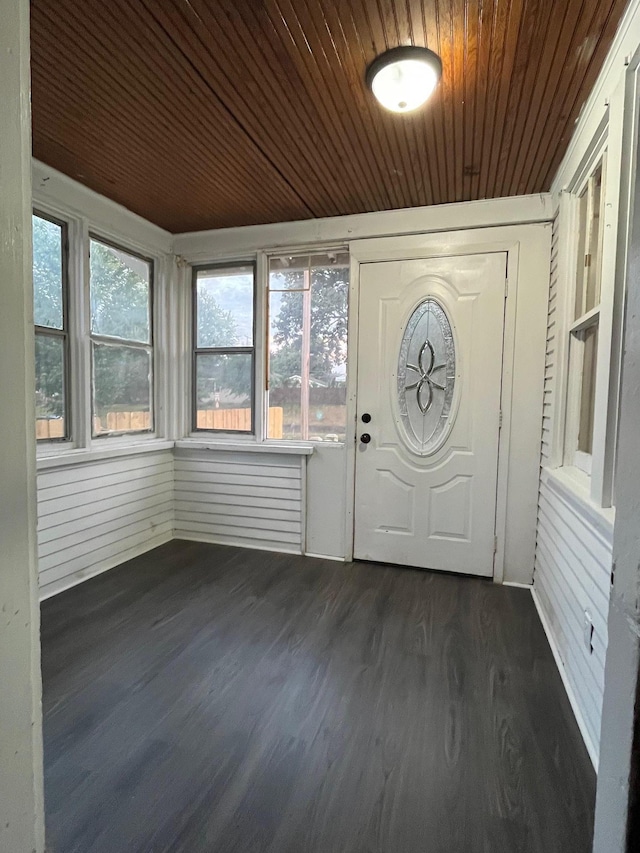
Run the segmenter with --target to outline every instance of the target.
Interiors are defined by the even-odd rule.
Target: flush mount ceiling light
[[[442,73],[442,64],[439,56],[428,48],[412,46],[401,46],[389,50],[374,59],[367,70],[366,79],[368,85],[379,102],[389,110],[400,113],[410,112],[423,105],[436,88]]]

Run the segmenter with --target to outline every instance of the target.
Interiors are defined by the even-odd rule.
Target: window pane
[[[275,292],[270,293],[269,308],[270,333],[269,372],[269,416],[268,437],[275,439],[301,439],[301,401],[302,365],[302,320],[305,295],[301,292]]]
[[[275,438],[332,441],[344,441],[346,430],[346,380],[349,262],[348,253],[332,253],[291,259],[291,268],[307,259],[315,264],[304,271],[310,289],[302,291],[271,291],[269,300],[270,322],[269,400],[268,437]]]
[[[602,227],[603,181],[603,163],[600,163],[589,179],[587,187],[579,198],[578,215],[578,245],[576,287],[575,319],[577,319],[597,306],[600,301],[600,290],[602,255]]]
[[[151,413],[152,384],[151,351],[143,348],[120,345],[100,344],[93,342],[93,431],[95,435],[116,432],[150,431],[153,427]]]
[[[38,325],[62,330],[64,321],[63,300],[63,266],[62,262],[63,242],[63,227],[33,214],[33,275],[34,297],[34,323]]]
[[[310,285],[309,271],[310,267],[310,256],[305,254],[300,256],[290,256],[274,257],[270,259],[269,289],[273,291],[284,290],[300,290],[309,289]]]
[[[197,348],[222,347],[252,347],[253,341],[254,267],[247,266],[222,269],[200,270],[196,273],[197,317]]]
[[[602,165],[600,165],[591,180],[592,206],[592,217],[589,230],[589,262],[586,268],[586,298],[585,311],[589,311],[599,303],[600,299],[601,245],[601,214],[602,192]]]
[[[247,353],[213,354],[204,353],[196,355],[196,429],[203,429],[246,432],[252,432],[252,355]]]
[[[36,334],[35,343],[36,403],[36,435],[38,439],[66,438],[65,410],[65,343],[63,337]]]
[[[593,445],[593,431],[594,419],[598,332],[598,325],[589,327],[582,333],[584,342],[582,384],[581,389],[579,433],[578,438],[578,449],[585,453],[591,454]]]
[[[150,262],[92,239],[90,246],[91,331],[96,334],[151,344],[150,296],[151,268]]]
[[[588,187],[579,198],[578,215],[578,246],[576,264],[576,297],[574,319],[581,317],[585,312],[584,288],[586,273],[585,261],[588,250],[588,231],[589,227],[588,218],[589,196]]]

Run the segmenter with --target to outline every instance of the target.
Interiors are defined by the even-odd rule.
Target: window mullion
[[[87,219],[82,219],[76,223],[69,240],[72,251],[73,263],[70,267],[72,303],[72,322],[75,328],[72,338],[76,368],[73,386],[75,410],[77,414],[77,442],[79,447],[90,447],[92,438],[91,420],[92,416],[92,363],[90,337],[91,322],[90,301],[89,230]]]
[[[217,348],[197,348],[194,350],[196,355],[207,354],[219,355],[232,354],[253,354],[255,348],[251,347],[221,347]]]
[[[65,338],[68,336],[68,332],[64,329],[57,329],[49,327],[35,325],[34,330],[35,334],[40,335],[44,335],[52,337],[58,337]]]
[[[302,296],[303,308],[302,331],[301,376],[301,432],[303,440],[309,440],[309,418],[310,396],[310,350],[311,328],[311,301],[310,278],[310,269],[306,269],[304,273],[305,279],[305,286]]]
[[[104,336],[93,333],[90,334],[91,340],[102,345],[118,347],[119,346],[144,349],[148,351],[153,351],[153,344],[126,339],[122,339],[109,336]]]
[[[573,334],[584,330],[590,326],[599,322],[600,306],[598,305],[575,320],[569,327],[569,332]]]
[[[262,252],[258,254],[256,266],[256,284],[255,317],[254,327],[255,331],[254,344],[255,348],[254,363],[254,417],[256,439],[261,442],[265,441],[267,437],[268,399],[268,361],[269,357],[268,308],[268,263],[266,254]]]

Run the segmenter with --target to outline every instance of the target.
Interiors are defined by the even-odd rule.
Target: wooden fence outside
[[[241,409],[218,409],[200,410],[197,414],[197,425],[199,429],[212,429],[251,432],[251,410],[247,408]],[[151,426],[151,416],[149,412],[140,411],[136,412],[110,412],[103,416],[94,418],[94,433],[138,431],[149,430]],[[39,417],[36,421],[36,435],[38,439],[52,439],[64,437],[64,419],[60,418],[51,419]],[[283,435],[283,407],[271,407],[269,411],[269,438],[281,439]]]
[[[38,418],[36,421],[36,439],[56,439],[64,437],[65,429],[65,422],[63,418],[56,418],[52,419],[46,418]]]
[[[147,431],[152,428],[151,412],[146,411],[136,411],[132,412],[110,412],[101,417],[97,416],[94,417],[94,433],[98,435],[105,432]]]
[[[248,407],[240,409],[220,409],[198,410],[197,415],[197,428],[202,429],[211,429],[246,432],[251,432],[251,411]],[[269,438],[280,439],[283,435],[283,407],[271,407],[269,411]]]

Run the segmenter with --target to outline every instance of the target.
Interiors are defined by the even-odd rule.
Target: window
[[[349,252],[341,251],[272,257],[269,263],[269,311],[268,438],[273,439],[291,439],[336,442],[346,440],[346,380],[349,268]]]
[[[126,433],[149,432],[153,431],[153,362],[152,297],[153,265],[151,261],[92,237],[90,241],[90,314],[92,370],[92,433],[94,437]]]
[[[590,176],[583,191],[577,200],[578,216],[578,235],[575,300],[573,321],[569,328],[569,393],[567,417],[565,461],[590,474],[593,448],[593,437],[598,338],[600,314],[600,297],[602,264],[604,159]]]
[[[65,440],[70,438],[68,395],[69,350],[67,304],[67,244],[66,225],[35,212],[32,217],[33,229],[33,267],[36,393],[36,436],[39,441]]]
[[[255,265],[246,263],[219,267],[194,268],[193,275],[194,358],[193,363],[194,429],[251,434],[254,430],[254,339]]]

